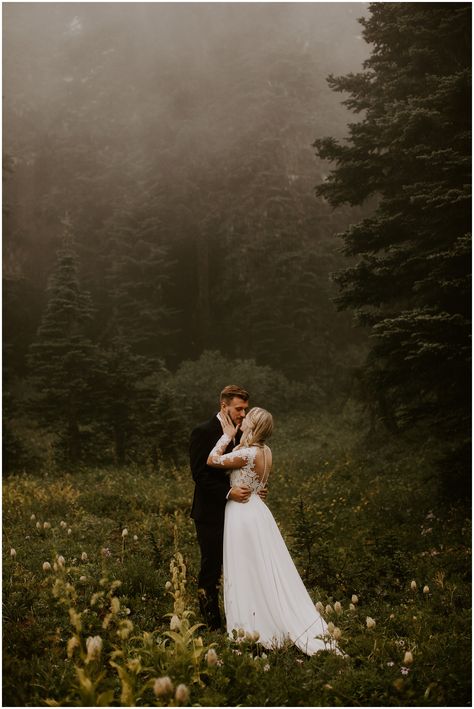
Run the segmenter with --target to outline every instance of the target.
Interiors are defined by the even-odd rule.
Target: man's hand
[[[229,500],[235,501],[240,503],[244,503],[248,502],[251,493],[251,489],[247,487],[241,486],[232,487],[228,497]]]
[[[258,492],[259,497],[264,501],[266,500],[268,494],[268,490],[267,487],[261,488]]]

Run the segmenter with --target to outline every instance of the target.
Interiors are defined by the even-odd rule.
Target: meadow
[[[272,651],[262,649],[256,637],[207,632],[200,622],[196,599],[198,556],[193,523],[189,516],[192,482],[185,458],[180,465],[163,464],[158,471],[139,467],[68,470],[56,468],[5,478],[3,489],[3,706],[468,706],[471,701],[471,549],[471,529],[467,508],[439,495],[434,467],[436,444],[430,437],[408,432],[395,438],[371,435],[360,426],[361,412],[349,407],[339,414],[277,417],[273,440],[274,464],[267,503],[272,510],[313,599],[329,623],[331,639],[336,637],[347,658],[327,651],[309,658],[291,646]]]

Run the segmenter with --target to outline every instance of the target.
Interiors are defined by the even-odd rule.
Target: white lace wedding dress
[[[260,643],[267,649],[279,647],[289,640],[308,655],[327,649],[338,649],[327,633],[327,625],[316,609],[295,567],[272,513],[257,493],[266,484],[265,471],[261,481],[255,471],[255,463],[258,447],[240,448],[225,455],[221,455],[231,439],[224,433],[209,456],[215,464],[228,464],[234,459],[243,459],[244,466],[230,471],[231,485],[246,485],[252,490],[248,503],[228,501],[226,505],[224,535],[224,600],[227,628],[229,635],[235,629],[241,628],[248,632],[258,631]]]

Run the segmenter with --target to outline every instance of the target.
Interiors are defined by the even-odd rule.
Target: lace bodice
[[[263,488],[268,477],[267,474],[260,480],[255,470],[255,460],[259,447],[255,446],[239,448],[227,454],[222,453],[231,441],[230,437],[226,434],[223,434],[216,444],[209,456],[215,464],[220,464],[228,468],[233,459],[238,467],[229,469],[231,486],[248,486],[252,491],[252,493],[256,493]]]

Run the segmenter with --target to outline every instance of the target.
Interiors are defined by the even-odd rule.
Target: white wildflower
[[[181,626],[181,622],[178,616],[177,615],[173,615],[170,621],[170,629],[174,631],[175,630],[179,630]]]
[[[205,657],[208,666],[214,666],[217,664],[218,658],[217,654],[214,648],[210,648],[206,654]]]
[[[406,651],[404,655],[403,665],[409,665],[413,663],[413,656],[411,652],[410,651]]]
[[[334,623],[333,622],[329,622],[327,625],[328,632],[331,636],[333,634],[335,627]]]
[[[133,539],[136,543],[138,541],[138,537],[139,536],[135,535],[134,534]]]
[[[163,696],[172,693],[174,688],[171,680],[169,676],[162,676],[164,677],[157,678],[154,683],[153,688],[154,694],[157,696]]]
[[[329,604],[327,604],[325,608],[325,611],[327,615],[331,614],[333,611],[333,609],[331,605]]]
[[[36,528],[39,529],[41,528],[41,524],[38,520],[36,523]]]
[[[89,636],[86,641],[87,655],[86,662],[95,661],[93,660],[99,659],[102,648],[102,638],[99,636],[95,636],[93,637]]]
[[[320,613],[323,613],[324,611],[324,607],[323,605],[319,600],[315,605],[316,610]]]
[[[270,666],[267,662],[262,669],[266,672],[270,670]]]
[[[30,517],[31,522],[32,521],[35,521],[36,520],[36,516],[33,512]]]
[[[122,532],[122,537],[125,538],[128,534],[128,529],[126,528],[124,528]]]
[[[79,581],[82,583],[87,583],[87,577],[85,575],[81,575],[83,576],[80,576]]]
[[[16,550],[13,548],[11,548],[10,551],[10,556],[14,559],[16,556]]]
[[[340,640],[342,636],[342,632],[340,628],[339,627],[335,627],[333,632],[333,636],[335,640]]]
[[[423,588],[423,593],[426,594],[430,593],[430,589],[428,585],[425,585]]]
[[[356,610],[356,606],[352,603],[349,604],[349,609],[350,611],[354,611]]]
[[[338,601],[337,600],[334,604],[334,609],[337,614],[340,614],[342,611],[342,606],[340,602]]]
[[[45,529],[49,529],[51,528],[51,524],[49,522],[45,521],[43,525],[44,530]]]
[[[366,624],[368,629],[373,629],[376,625],[376,621],[372,618],[368,616],[366,618]]]
[[[189,690],[185,684],[179,684],[177,688],[176,689],[175,696],[175,700],[180,704],[185,704],[188,702],[189,698]]]
[[[72,529],[70,528],[68,528],[67,533],[69,535],[73,534],[72,533]]]
[[[60,527],[64,529],[65,528],[67,528],[67,523],[65,521],[61,521],[60,523]]]
[[[87,561],[88,557],[87,553],[84,550],[81,555],[81,559],[83,562]]]
[[[65,564],[65,559],[62,555],[58,555],[57,558],[57,562],[62,568]]]
[[[412,591],[416,591],[417,589],[417,584],[415,580],[412,580],[410,584],[410,587]]]
[[[170,581],[167,581],[165,585],[165,590],[167,590],[171,589],[172,585]]]
[[[351,598],[352,603],[356,605],[358,602],[358,596],[355,594],[353,594]]]

